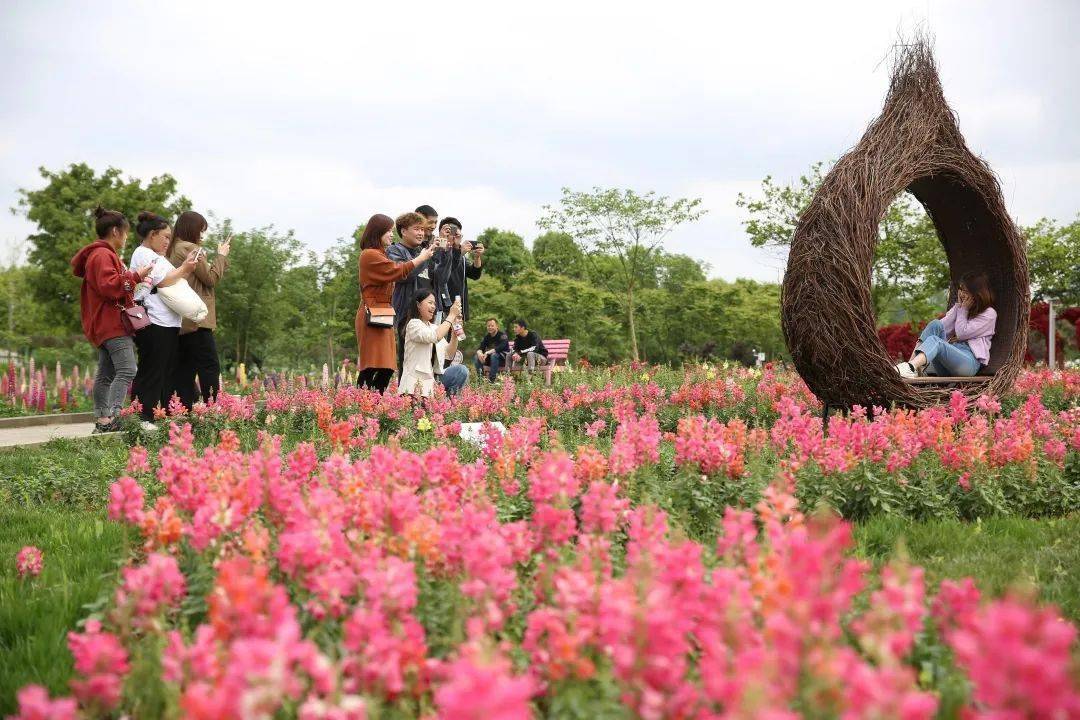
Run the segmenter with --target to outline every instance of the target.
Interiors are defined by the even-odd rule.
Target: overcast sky
[[[75,2],[7,0],[0,11],[0,203],[14,206],[18,188],[42,185],[36,169],[84,161],[99,170],[111,165],[142,179],[170,172],[198,210],[232,218],[239,228],[270,224],[293,229],[310,248],[323,249],[377,211],[394,215],[424,203],[463,220],[467,237],[493,224],[533,239],[541,205],[557,201],[561,187],[615,186],[702,198],[710,214],[672,235],[667,248],[707,261],[715,277],[778,280],[781,262],[748,246],[735,194],[755,191],[766,174],[790,182],[817,160],[834,159],[854,144],[879,111],[887,86],[886,52],[901,30],[924,26],[933,32],[945,90],[970,145],[997,169],[1009,209],[1022,224],[1046,215],[1070,222],[1080,210],[1080,2],[810,2],[775,3],[591,2],[286,2]],[[24,238],[32,228],[23,217],[0,215],[0,242]]]

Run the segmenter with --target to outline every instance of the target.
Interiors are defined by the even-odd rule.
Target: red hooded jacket
[[[141,277],[135,272],[126,270],[112,246],[103,240],[97,240],[81,249],[71,260],[74,275],[83,279],[81,290],[81,317],[84,333],[93,346],[99,347],[108,339],[129,335],[122,324],[120,307],[130,304],[130,298]]]

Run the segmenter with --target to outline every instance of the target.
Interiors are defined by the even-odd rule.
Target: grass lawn
[[[874,518],[857,526],[855,533],[859,554],[878,563],[887,562],[901,542],[912,561],[926,568],[928,581],[934,586],[942,579],[973,576],[983,594],[999,596],[1012,586],[1035,588],[1041,600],[1059,605],[1064,616],[1080,624],[1080,515],[1054,519],[994,518],[979,522],[943,521],[913,522],[890,516]]]
[[[72,672],[72,660],[66,644],[66,636],[89,612],[87,606],[114,587],[118,562],[124,556],[127,543],[124,527],[106,520],[103,511],[88,512],[42,508],[23,508],[0,504],[0,718],[15,712],[15,692],[27,683],[43,684],[53,693],[67,693],[67,684]],[[25,545],[37,545],[44,553],[44,570],[38,578],[20,580],[15,573],[15,555]]]
[[[128,447],[120,438],[96,438],[91,441],[77,441],[58,439],[40,447],[0,449],[0,507],[43,507],[88,510],[99,510],[107,507],[109,486],[124,470],[128,454]]]

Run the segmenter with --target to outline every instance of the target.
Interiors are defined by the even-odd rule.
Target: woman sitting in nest
[[[988,363],[992,338],[995,332],[997,315],[993,306],[994,300],[986,273],[967,273],[961,280],[956,300],[943,319],[930,321],[922,332],[909,361],[897,364],[896,369],[902,378],[911,379],[924,374],[935,376],[974,376]]]

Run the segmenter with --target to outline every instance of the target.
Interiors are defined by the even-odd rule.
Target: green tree
[[[595,363],[609,363],[625,357],[626,349],[625,331],[620,320],[622,314],[618,296],[585,281],[529,270],[516,277],[510,287],[497,278],[485,275],[478,281],[470,283],[471,318],[466,327],[468,337],[462,351],[467,359],[475,349],[485,331],[487,317],[495,317],[504,331],[516,318],[522,318],[544,339],[571,339],[571,354],[572,358],[585,357]]]
[[[1077,219],[1066,225],[1059,225],[1056,221],[1044,218],[1023,230],[1026,238],[1032,297],[1036,300],[1048,296],[1065,305],[1080,306],[1080,214]]]
[[[23,344],[23,339],[29,335],[52,331],[56,333],[56,328],[49,327],[43,308],[34,298],[32,290],[34,272],[30,267],[23,265],[9,265],[0,269],[0,337],[0,347],[11,349]]]
[[[291,230],[283,233],[270,226],[235,234],[230,255],[229,269],[216,291],[221,352],[234,361],[265,365],[275,339],[279,338],[290,320],[307,311],[314,287],[302,284],[300,292],[286,293],[287,289],[296,290],[297,280],[304,280],[303,274],[288,273],[298,265],[300,245]],[[211,233],[207,245],[212,249],[233,230],[227,219]]]
[[[559,232],[548,232],[537,237],[533,242],[532,253],[537,270],[547,274],[560,275],[584,280],[588,273],[587,262],[584,252],[572,237],[568,234]]]
[[[672,292],[679,293],[690,284],[704,282],[706,278],[707,265],[685,254],[674,254],[662,253],[659,258],[659,275],[658,280],[660,287]]]
[[[879,224],[879,240],[875,250],[872,292],[879,321],[891,322],[907,319],[925,319],[938,310],[950,281],[949,266],[932,221],[914,197],[905,192],[891,204]],[[808,206],[824,175],[824,163],[816,163],[792,185],[779,185],[770,176],[763,179],[760,197],[749,197],[740,193],[735,204],[747,211],[747,218],[743,223],[752,245],[785,250],[789,246],[800,216]]]
[[[612,256],[618,261],[614,273],[602,279],[606,286],[623,298],[632,358],[636,361],[640,359],[636,326],[635,293],[641,285],[641,268],[653,260],[664,239],[675,226],[698,219],[705,211],[700,208],[701,199],[682,198],[673,200],[650,191],[640,195],[631,190],[593,188],[593,192],[576,192],[564,187],[559,207],[545,206],[540,225],[545,229],[566,232],[583,244],[593,254]]]
[[[718,280],[705,280],[689,283],[678,292],[665,289],[649,290],[641,293],[642,302],[650,311],[642,314],[643,351],[650,362],[677,363],[689,357],[735,359],[739,347],[758,349],[771,358],[786,355],[786,348],[780,324],[779,309],[779,284],[740,279],[733,282]]]
[[[12,209],[37,225],[37,231],[29,236],[29,261],[36,271],[30,280],[33,291],[50,318],[68,331],[75,332],[80,328],[79,292],[80,280],[72,275],[70,260],[80,248],[94,238],[91,212],[98,205],[123,212],[133,222],[139,211],[148,210],[173,220],[179,212],[190,208],[190,201],[178,193],[176,180],[167,174],[153,178],[145,184],[135,178],[123,179],[119,169],[109,168],[99,175],[86,164],[80,163],[56,172],[40,167],[39,172],[46,183],[45,187],[34,190],[20,189],[17,207]]]
[[[483,269],[485,275],[490,275],[507,281],[534,265],[533,257],[526,246],[522,237],[512,232],[499,230],[493,227],[485,230],[477,236],[476,240],[484,244]]]

